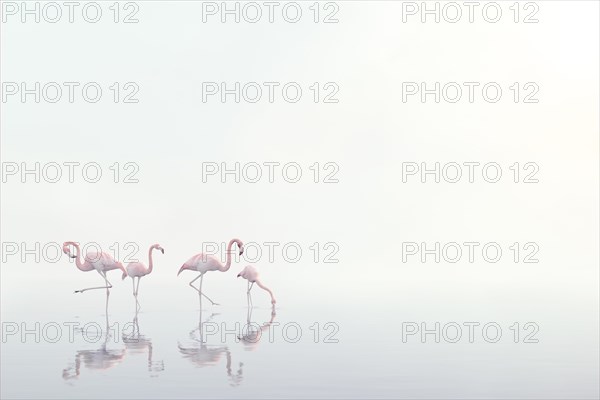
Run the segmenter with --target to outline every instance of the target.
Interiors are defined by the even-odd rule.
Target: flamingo
[[[248,280],[248,287],[247,292],[248,302],[250,306],[252,304],[250,294],[253,284],[256,283],[259,287],[263,289],[269,293],[271,297],[271,302],[273,306],[276,302],[276,301],[270,289],[263,285],[259,279],[259,274],[256,268],[251,265],[247,265],[237,276],[238,278],[241,277]]]
[[[164,254],[164,250],[159,244],[155,244],[150,246],[148,254],[149,260],[148,269],[144,264],[140,262],[132,262],[127,265],[126,269],[127,275],[123,275],[123,280],[128,276],[132,278],[133,290],[133,294],[137,301],[137,297],[139,289],[140,278],[151,273],[153,269],[153,265],[152,252],[155,249],[160,250],[162,254]],[[135,284],[135,278],[138,277],[137,286]]]
[[[201,273],[188,284],[199,293],[199,299],[202,296],[206,297],[213,305],[219,305],[213,301],[201,291],[204,274],[209,271],[219,271],[224,272],[228,271],[231,265],[231,250],[234,243],[238,245],[239,249],[239,255],[241,256],[244,250],[242,241],[234,238],[228,243],[227,252],[227,260],[225,266],[216,258],[211,255],[200,253],[192,257],[182,265],[177,275],[179,275],[182,271],[187,270],[197,271]],[[200,278],[199,288],[196,288],[193,283]]]
[[[108,294],[108,289],[112,288],[112,284],[108,280],[105,273],[111,270],[119,269],[123,271],[122,279],[123,279],[128,275],[122,263],[115,260],[113,257],[106,253],[102,252],[89,252],[85,255],[83,264],[81,260],[81,253],[79,245],[74,242],[63,242],[63,252],[70,257],[75,259],[75,262],[78,269],[85,272],[96,270],[103,278],[105,280],[106,286],[98,287],[94,287],[77,290],[73,293],[82,293],[88,290],[101,289],[106,288]],[[76,250],[76,255],[72,254],[69,246],[74,246]]]

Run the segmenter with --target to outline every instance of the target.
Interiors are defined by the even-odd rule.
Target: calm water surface
[[[496,310],[494,320],[502,330],[502,337],[495,343],[486,342],[478,327],[470,344],[465,325],[458,341],[452,326],[440,331],[439,344],[434,333],[426,335],[424,344],[419,334],[406,337],[406,323],[428,322],[426,328],[433,329],[437,320],[443,325],[453,321],[460,325],[467,321],[489,322],[489,306],[463,303],[458,293],[444,305],[442,298],[423,303],[427,295],[418,296],[407,287],[402,294],[383,284],[379,299],[356,296],[345,298],[306,297],[305,301],[280,301],[276,310],[271,309],[267,295],[258,291],[253,294],[253,309],[243,304],[243,295],[225,299],[229,305],[213,306],[204,301],[201,312],[197,298],[189,287],[165,299],[140,290],[141,309],[138,313],[130,292],[115,289],[109,298],[107,315],[105,293],[97,291],[75,296],[66,290],[39,305],[42,311],[22,310],[19,314],[3,313],[4,332],[18,326],[19,332],[5,335],[2,350],[2,398],[187,398],[210,397],[233,398],[278,397],[419,397],[423,398],[500,396],[505,397],[573,397],[592,398],[597,395],[597,361],[593,361],[597,344],[584,332],[581,341],[575,341],[563,332],[566,328],[537,312],[539,331],[532,336],[538,343],[515,342],[511,325],[532,313],[517,305],[503,312]],[[521,335],[532,333],[521,327]],[[494,329],[487,336],[494,338]]]

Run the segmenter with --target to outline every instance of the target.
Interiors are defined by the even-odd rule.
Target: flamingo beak
[[[78,258],[74,255],[70,255],[69,254],[70,258],[76,259],[74,258]]]
[[[165,252],[163,248],[160,248],[162,254],[166,253]]]
[[[241,273],[237,275],[238,279],[241,275]]]

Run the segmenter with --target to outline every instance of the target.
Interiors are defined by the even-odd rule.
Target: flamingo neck
[[[71,246],[75,247],[76,252],[75,256],[75,262],[78,269],[82,271],[87,271],[87,269],[85,269],[81,260],[81,253],[80,248],[78,244],[74,242],[68,242],[68,244],[73,245]]]
[[[237,240],[233,239],[229,242],[227,249],[226,264],[221,269],[220,267],[220,271],[224,272],[229,270],[231,266],[231,250],[234,243],[236,243],[236,241]]]
[[[257,279],[255,282],[257,285],[258,286],[269,293],[271,297],[272,302],[276,301],[275,300],[273,294],[269,288],[265,286]]]
[[[150,247],[148,254],[149,260],[149,264],[147,274],[151,273],[153,269],[153,260],[152,255],[153,247]]]

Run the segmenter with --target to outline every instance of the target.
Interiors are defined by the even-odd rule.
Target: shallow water
[[[528,308],[519,301],[506,300],[502,309],[494,309],[495,297],[503,292],[501,285],[489,286],[487,295],[459,294],[451,287],[433,286],[434,291],[423,294],[405,284],[381,284],[379,301],[361,296],[340,297],[314,293],[299,302],[283,294],[273,310],[265,293],[254,289],[251,309],[247,308],[242,282],[231,296],[219,296],[225,305],[213,306],[204,301],[200,312],[198,296],[180,280],[181,290],[165,298],[149,294],[161,285],[150,276],[140,289],[140,310],[138,315],[127,281],[114,287],[108,303],[109,336],[106,335],[105,293],[99,290],[76,295],[66,289],[73,283],[62,283],[60,292],[44,301],[42,317],[34,311],[3,315],[3,329],[14,329],[6,322],[19,322],[18,333],[6,335],[2,348],[2,398],[195,398],[199,397],[242,398],[270,397],[337,398],[391,397],[412,398],[464,398],[501,397],[592,398],[597,395],[597,340],[590,335],[588,322],[562,314],[562,324],[546,311],[553,303],[550,298],[531,299]],[[411,335],[409,331],[422,323],[435,333],[435,322],[441,323],[437,333]],[[512,298],[523,299],[528,295],[526,290],[512,290]],[[219,284],[207,279],[205,287],[213,295]],[[572,293],[570,302],[586,302],[586,296]],[[533,315],[538,330],[523,328]],[[513,323],[521,322],[519,339],[515,339]],[[392,271],[385,272],[398,283],[400,276]],[[484,334],[482,327],[487,323],[497,323]],[[468,329],[468,322],[475,322],[472,339]],[[461,337],[457,336],[456,324],[461,327]],[[24,328],[39,334],[29,333],[23,336]],[[333,276],[323,272],[323,280]],[[499,338],[495,326],[502,330]]]

